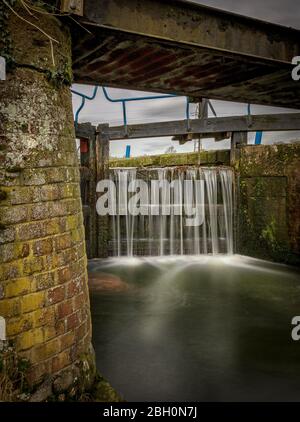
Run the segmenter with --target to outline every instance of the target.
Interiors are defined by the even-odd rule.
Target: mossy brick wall
[[[1,143],[0,160],[0,313],[6,320],[8,338],[13,341],[19,354],[27,359],[31,364],[29,379],[32,386],[48,375],[60,373],[64,370],[74,370],[86,358],[92,365],[93,359],[91,349],[91,324],[87,277],[82,209],[80,196],[78,160],[76,151],[71,99],[69,85],[71,78],[71,47],[68,29],[56,18],[40,14],[37,21],[20,8],[19,13],[39,26],[60,43],[53,42],[55,66],[52,62],[49,40],[41,32],[10,13],[6,31],[11,39],[11,56],[15,65],[7,74],[7,80],[0,83],[0,139]]]
[[[237,206],[239,218],[237,251],[242,254],[275,261],[299,265],[300,259],[300,143],[296,144],[281,144],[269,146],[245,146],[240,149],[240,158],[236,165],[239,192]]]

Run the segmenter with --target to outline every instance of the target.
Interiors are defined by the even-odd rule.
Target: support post
[[[200,119],[207,119],[208,117],[208,100],[204,98],[203,98],[199,104],[199,108],[198,117]]]
[[[230,162],[233,167],[236,161],[239,157],[239,148],[243,145],[247,145],[248,133],[249,132],[234,132],[232,133],[231,142],[231,147]]]
[[[97,127],[96,146],[96,167],[97,183],[101,180],[109,178],[109,145],[108,124],[102,124]],[[109,216],[97,216],[97,257],[107,257],[108,255],[109,227]],[[96,214],[96,207],[95,212]]]
[[[89,259],[97,257],[97,236],[96,229],[97,225],[96,212],[96,197],[95,197],[97,177],[96,176],[96,153],[95,149],[96,141],[96,127],[91,125],[90,123],[79,124],[76,130],[76,135],[80,140],[81,145],[80,156],[80,179],[82,207],[84,219],[85,235],[87,255]]]

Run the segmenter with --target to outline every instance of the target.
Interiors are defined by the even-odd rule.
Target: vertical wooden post
[[[89,153],[88,164],[90,176],[88,184],[88,195],[89,215],[88,222],[89,220],[87,237],[89,240],[89,253],[88,257],[93,258],[97,257],[97,228],[96,205],[96,185],[97,181],[96,172],[96,128],[93,126],[91,126],[91,131],[89,137]]]
[[[198,106],[198,118],[201,119],[207,119],[208,117],[208,100],[204,98],[202,98],[202,99]],[[201,163],[201,138],[202,140],[201,134],[199,134],[198,143],[198,164],[200,167]]]
[[[200,103],[199,102],[199,107],[198,118],[201,119],[207,119],[208,117],[208,100],[204,98],[203,97]]]
[[[90,123],[81,123],[76,130],[76,136],[81,140],[81,148],[84,143],[87,143],[86,148],[80,150],[80,162],[81,192],[82,207],[83,211],[86,245],[87,254],[88,258],[92,258],[97,257],[97,235],[96,230],[97,226],[96,221],[97,221],[96,214],[96,182],[97,178],[96,169],[96,154],[95,150],[96,140],[96,127],[91,125]]]
[[[231,147],[230,162],[233,167],[239,157],[239,148],[243,145],[247,145],[248,133],[249,132],[234,132],[232,133],[231,142]]]
[[[109,145],[108,124],[102,124],[97,127],[96,144],[96,165],[97,183],[101,180],[109,178]],[[107,257],[108,255],[109,227],[109,216],[97,216],[97,257]],[[95,193],[95,197],[97,197],[96,192]]]

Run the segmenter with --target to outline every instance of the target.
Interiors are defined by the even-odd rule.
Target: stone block
[[[65,296],[65,286],[63,285],[61,286],[59,286],[52,289],[49,289],[47,295],[47,300],[49,304],[55,304],[64,300]]]
[[[20,299],[21,305],[21,309],[22,313],[25,313],[37,310],[41,308],[45,305],[45,294],[42,290],[41,292],[32,293],[28,295],[22,296]]]

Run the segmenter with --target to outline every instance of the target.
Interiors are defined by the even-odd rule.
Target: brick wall
[[[300,265],[300,215],[299,211],[300,205],[300,143],[293,144],[283,144],[268,146],[247,146],[240,148],[240,160],[236,163],[238,196],[237,209],[238,214],[237,247],[238,253],[264,259],[293,264]]]
[[[76,150],[70,91],[68,85],[71,69],[71,53],[69,33],[65,26],[53,17],[40,16],[39,25],[60,44],[53,43],[55,64],[53,64],[49,40],[38,30],[11,15],[8,26],[13,48],[12,55],[16,65],[8,75],[7,80],[0,83],[0,266],[0,313],[6,320],[8,338],[13,341],[19,354],[30,361],[29,382],[34,385],[48,375],[71,369],[75,375],[79,373],[76,369],[84,357],[92,364],[90,344],[91,340],[91,325],[87,278],[83,221],[80,195],[78,159]],[[21,11],[27,19],[33,19]]]

